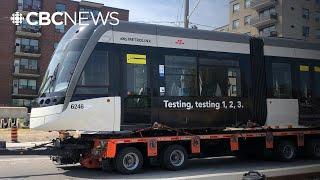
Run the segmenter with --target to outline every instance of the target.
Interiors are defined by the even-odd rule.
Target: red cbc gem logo
[[[178,39],[175,43],[179,45],[184,45],[185,44],[182,39]]]

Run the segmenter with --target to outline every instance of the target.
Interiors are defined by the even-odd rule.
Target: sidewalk
[[[9,150],[14,150],[25,149],[34,147],[45,143],[49,143],[51,141],[42,141],[40,142],[31,142],[15,143],[7,142],[6,144],[6,148]]]
[[[28,142],[43,142],[50,141],[59,137],[59,133],[57,132],[52,132],[40,131],[28,129],[18,129],[18,141],[24,143],[25,141],[28,145]],[[7,142],[7,143],[11,143],[11,129],[0,129],[0,140],[3,140]]]

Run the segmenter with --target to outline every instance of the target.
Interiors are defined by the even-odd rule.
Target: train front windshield
[[[70,80],[83,50],[90,37],[92,33],[92,29],[88,30],[87,28],[90,28],[90,26],[85,27],[83,26],[75,25],[67,32],[60,42],[53,55],[47,70],[44,76],[42,84],[40,88],[40,97],[45,97],[51,95],[56,95],[60,96],[65,94],[69,85]],[[80,32],[85,30],[85,33]]]

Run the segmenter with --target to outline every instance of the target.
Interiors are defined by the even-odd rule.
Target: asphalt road
[[[268,177],[283,176],[299,174],[320,172],[320,160],[314,160],[310,159],[298,160],[294,162],[288,163],[269,161],[245,160],[239,160],[233,157],[212,158],[210,159],[194,160],[190,161],[186,170],[175,172],[166,171],[158,167],[148,168],[144,170],[141,174],[123,176],[114,172],[112,173],[105,172],[98,170],[88,170],[76,165],[74,166],[57,166],[53,164],[47,156],[0,156],[0,179],[9,179],[13,178],[28,179],[43,179],[47,180],[52,179],[77,179],[81,178],[100,179],[170,179],[174,180],[187,179],[240,179],[245,172],[252,170],[256,170],[263,173]]]

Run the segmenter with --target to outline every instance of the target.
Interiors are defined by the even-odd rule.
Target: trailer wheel
[[[115,166],[117,171],[123,174],[133,174],[138,173],[141,169],[143,165],[143,157],[140,151],[137,149],[133,147],[127,147],[120,151],[116,157],[116,159]]]
[[[289,161],[293,161],[295,159],[297,151],[296,146],[291,141],[283,140],[284,141],[280,141],[277,146],[276,151],[277,156],[279,161],[284,161],[288,162]]]
[[[177,171],[182,169],[185,167],[188,157],[188,156],[187,152],[183,146],[179,145],[170,145],[164,152],[162,158],[162,166],[167,169],[173,171]]]
[[[310,143],[308,143],[307,147],[307,151],[308,155],[310,155],[312,157],[319,159],[320,157],[320,141],[318,140],[314,140],[316,139],[312,140],[311,139]]]

